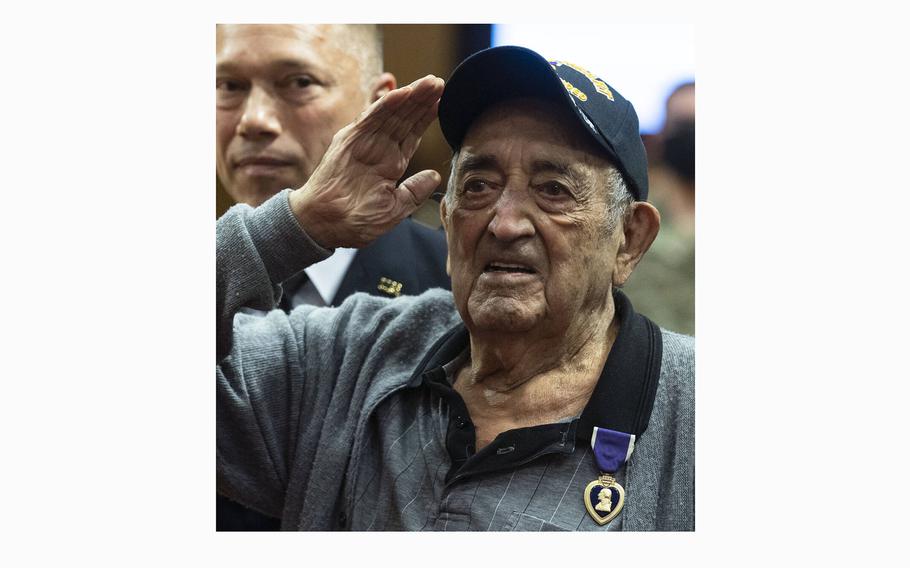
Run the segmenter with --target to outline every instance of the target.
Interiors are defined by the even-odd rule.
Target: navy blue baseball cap
[[[486,49],[471,55],[456,68],[447,82],[439,104],[438,115],[442,133],[453,150],[459,149],[471,123],[489,106],[508,99],[528,97],[551,100],[573,111],[583,128],[603,147],[611,161],[618,167],[636,200],[646,202],[648,193],[647,156],[639,131],[639,121],[633,106],[611,86],[582,67],[563,61],[549,61],[530,49],[514,46],[503,46]]]

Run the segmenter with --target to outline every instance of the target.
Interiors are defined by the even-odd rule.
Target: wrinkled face
[[[452,201],[442,209],[449,246],[449,265],[455,302],[470,332],[482,331],[523,332],[533,328],[545,334],[560,335],[572,324],[585,321],[611,305],[612,277],[623,229],[607,233],[608,190],[604,181],[611,165],[568,112],[541,101],[508,101],[485,111],[470,127],[455,165]]]
[[[350,46],[347,32],[340,26],[317,25],[303,26],[279,25],[219,25],[217,29],[216,91],[217,175],[235,201],[257,205],[284,188],[298,188],[304,184],[317,166],[335,133],[354,119],[369,103],[369,95],[363,85],[361,63]]]

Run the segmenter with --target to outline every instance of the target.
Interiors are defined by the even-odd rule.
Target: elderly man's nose
[[[244,104],[244,110],[237,128],[237,134],[247,138],[270,137],[278,136],[281,132],[281,125],[278,117],[274,99],[264,90],[254,86]]]
[[[500,198],[494,209],[494,214],[488,226],[488,230],[498,239],[504,241],[510,241],[534,235],[535,230],[529,214],[526,210],[526,202],[507,191]]]

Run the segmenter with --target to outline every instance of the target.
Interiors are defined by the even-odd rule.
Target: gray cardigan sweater
[[[692,338],[661,330],[663,346],[658,385],[650,421],[629,462],[616,476],[627,492],[624,512],[603,528],[588,519],[580,496],[585,485],[599,474],[588,447],[575,441],[575,420],[551,426],[558,440],[525,462],[452,479],[451,433],[465,424],[415,370],[438,340],[461,321],[448,291],[431,290],[418,297],[380,298],[357,293],[338,308],[299,307],[290,314],[275,309],[264,316],[243,313],[243,309],[270,310],[278,303],[281,281],[329,255],[302,231],[289,208],[287,190],[256,209],[235,205],[217,223],[217,490],[250,507],[281,518],[284,530],[694,530],[694,347]],[[496,440],[488,452],[508,454],[516,444],[496,448]]]

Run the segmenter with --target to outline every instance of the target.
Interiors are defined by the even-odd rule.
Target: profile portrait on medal
[[[582,61],[508,44],[468,54],[445,78],[428,74],[404,86],[389,84],[333,135],[308,175],[254,204],[238,203],[216,222],[216,301],[217,491],[252,511],[280,520],[282,531],[694,531],[694,337],[665,329],[637,310],[623,288],[659,234],[662,214],[649,199],[649,164],[635,105],[623,95],[623,87]],[[369,290],[351,294],[338,303],[283,305],[286,282],[294,290],[306,270],[343,249],[363,250],[397,228],[436,192],[450,288],[413,289],[400,274],[381,273]],[[451,152],[450,163],[415,172],[407,170],[428,128],[436,121]],[[316,80],[308,97],[317,102],[329,87]],[[268,84],[257,91],[250,81],[250,99],[267,100]]]
[[[608,513],[612,511],[612,498],[613,500],[612,491],[608,488],[603,488],[599,491],[598,498],[598,503],[595,507],[596,510]]]

